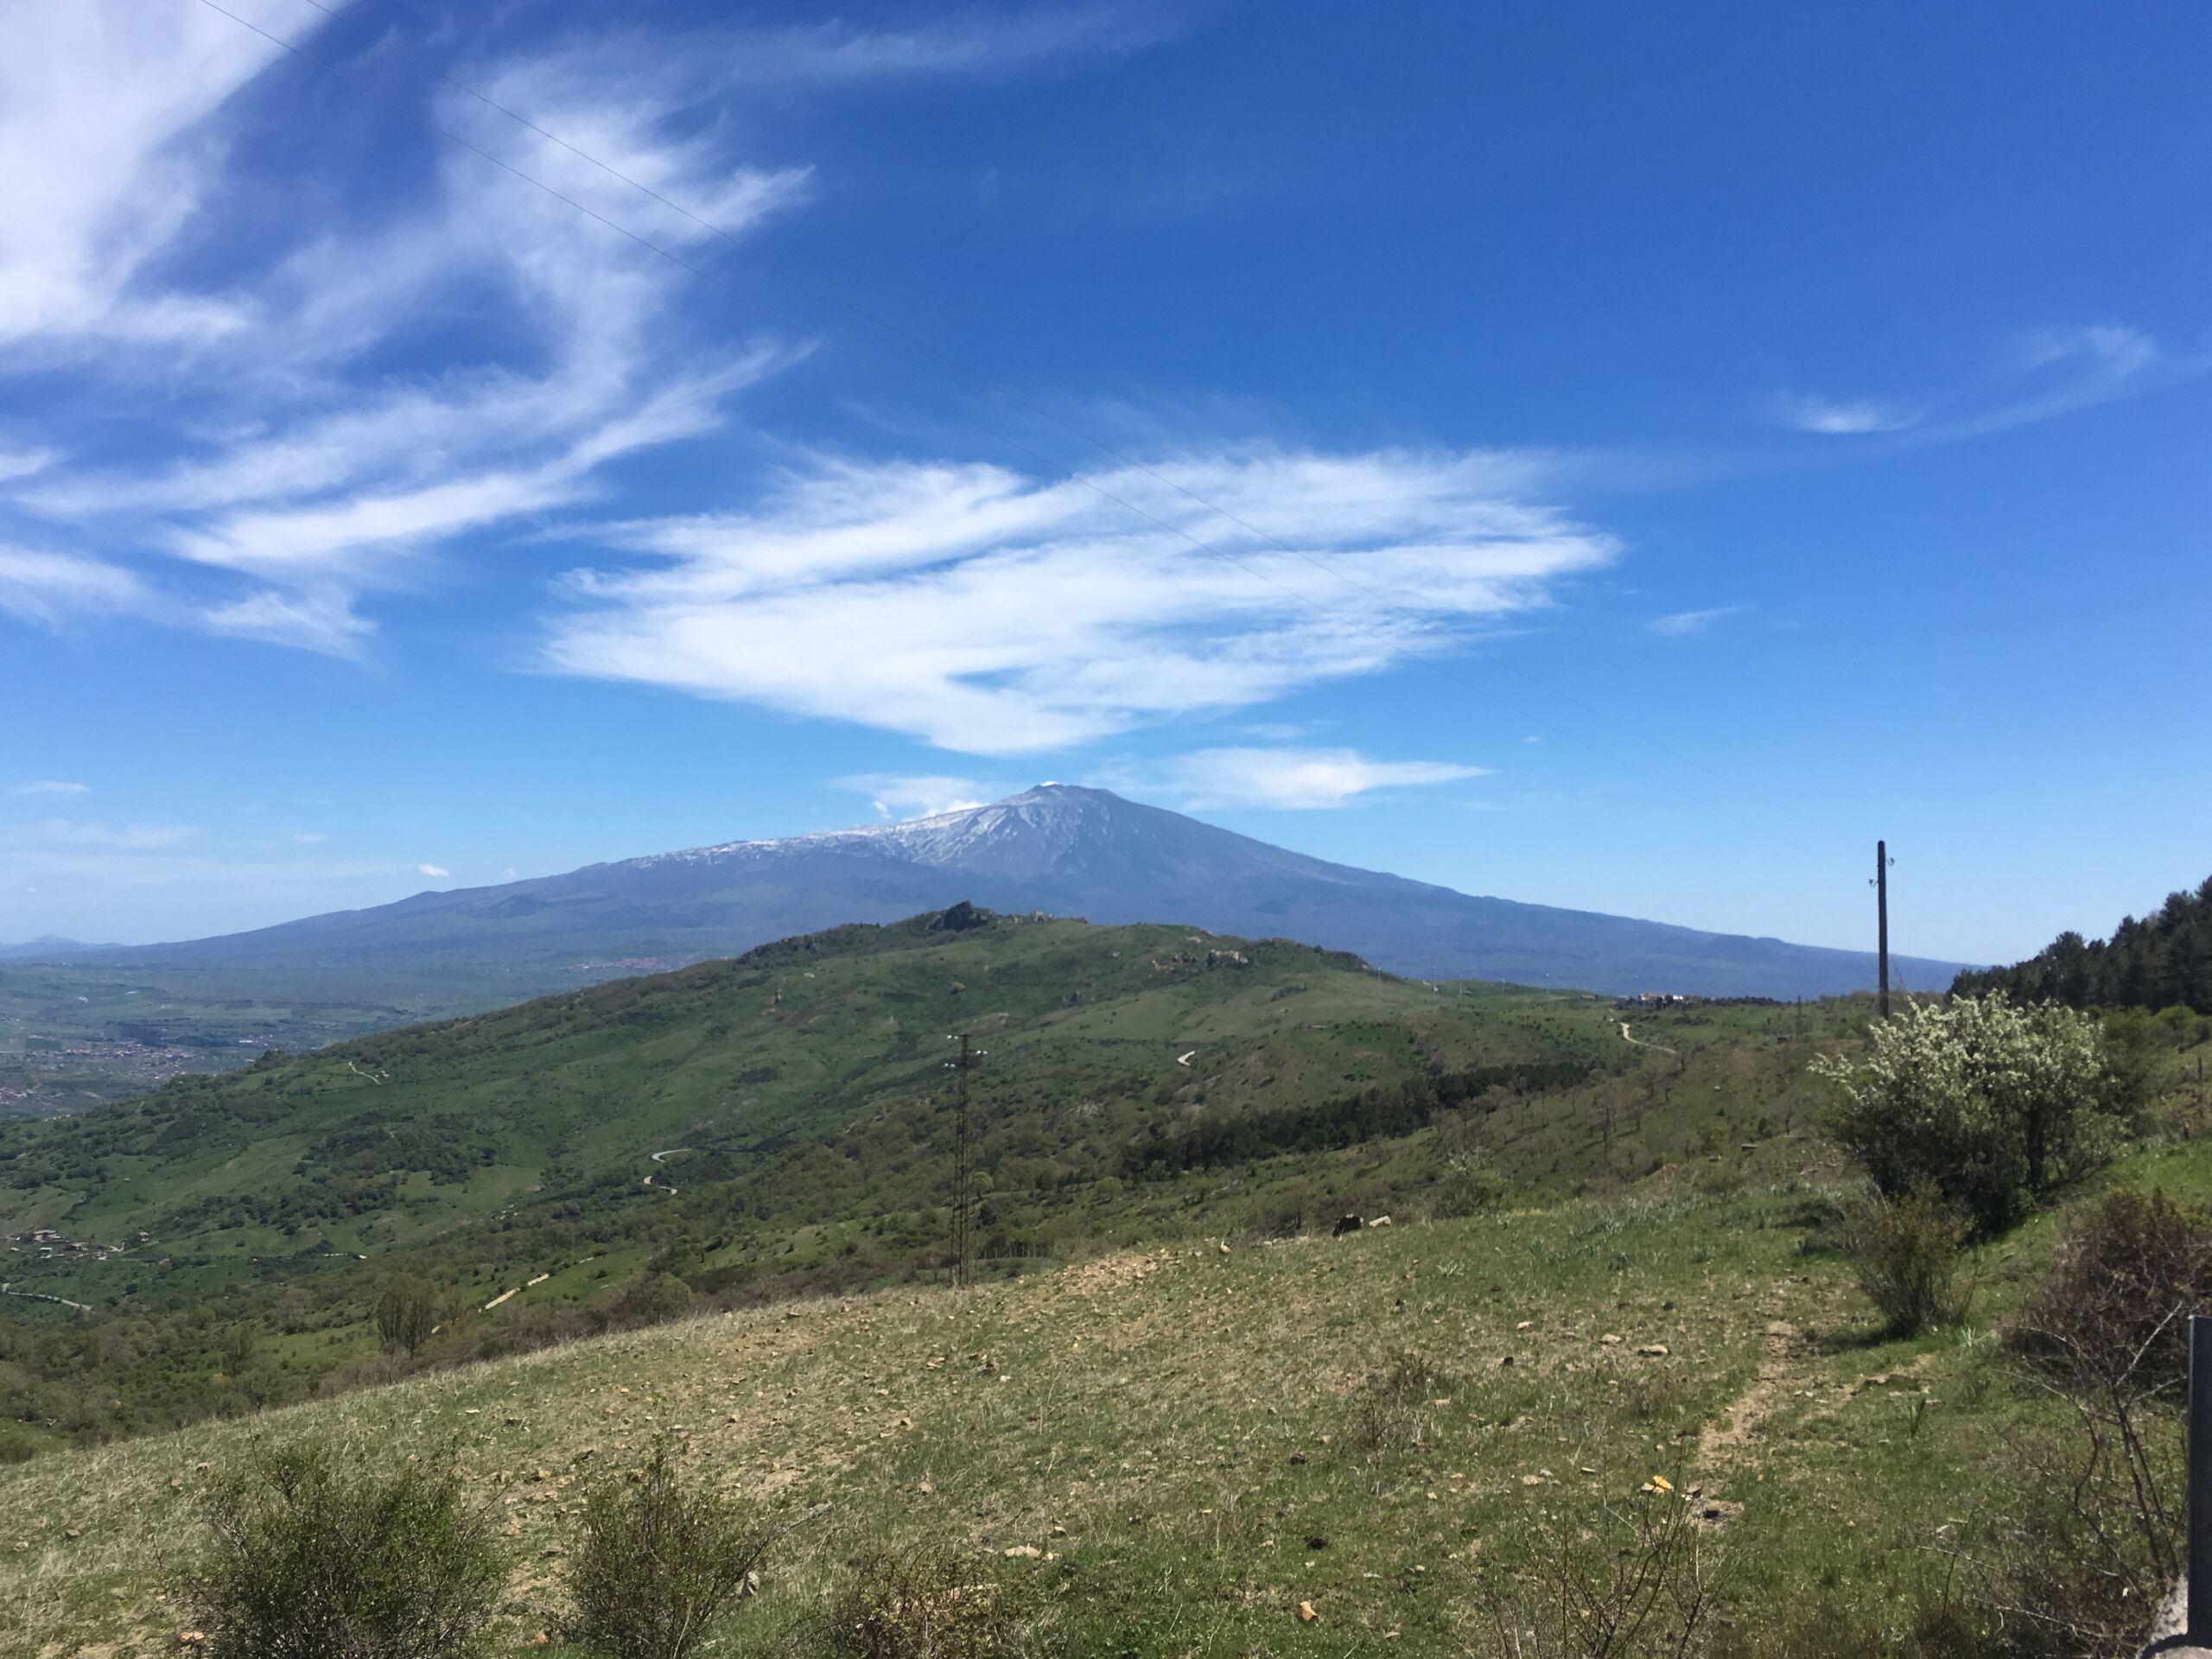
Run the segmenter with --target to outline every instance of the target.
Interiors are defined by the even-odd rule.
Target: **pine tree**
[[[2021,1001],[2050,1001],[2073,1007],[2132,1007],[2156,1010],[2180,1005],[2201,1014],[2212,1014],[2212,878],[2192,892],[2175,892],[2155,913],[2143,919],[2124,918],[2107,941],[2086,941],[2075,931],[2063,932],[2038,955],[2012,966],[1960,975],[1953,988],[1959,994],[1983,994],[1999,990]]]

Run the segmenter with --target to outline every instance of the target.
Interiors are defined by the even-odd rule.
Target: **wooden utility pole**
[[[1877,840],[1877,873],[1872,884],[1877,888],[1878,906],[1878,1007],[1880,1018],[1886,1020],[1891,1013],[1886,873],[1891,861],[1886,855],[1885,841]]]
[[[969,1286],[972,1253],[972,1123],[969,1074],[973,1058],[969,1036],[961,1034],[957,1079],[954,1242],[956,1287],[963,1289]]]

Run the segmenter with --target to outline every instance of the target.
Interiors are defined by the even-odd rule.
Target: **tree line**
[[[1366,1141],[1405,1135],[1427,1126],[1439,1112],[1457,1109],[1496,1090],[1532,1094],[1581,1084],[1600,1068],[1587,1061],[1564,1059],[1510,1062],[1413,1078],[1391,1085],[1376,1085],[1327,1101],[1205,1118],[1187,1128],[1171,1133],[1156,1125],[1125,1148],[1122,1173],[1133,1179],[1164,1179],[1185,1171],[1241,1164],[1286,1154],[1338,1150]]]
[[[1953,993],[1980,995],[1999,991],[2021,1002],[2054,1001],[2075,1007],[2135,1007],[2155,1010],[2181,1006],[2212,1016],[2212,878],[2193,892],[2173,892],[2157,912],[2145,918],[2125,918],[2108,940],[2088,940],[2069,930],[2036,956],[2010,966],[1963,973],[1954,982]]]

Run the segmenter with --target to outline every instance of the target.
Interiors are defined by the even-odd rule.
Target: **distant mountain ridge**
[[[0,960],[48,957],[60,954],[115,949],[121,948],[112,945],[94,944],[48,934],[20,943],[0,943]]]
[[[1868,989],[1876,979],[1872,956],[1485,897],[1316,859],[1096,789],[1046,784],[991,804],[903,823],[658,854],[499,886],[423,893],[391,904],[199,941],[100,952],[99,961],[196,968],[390,968],[458,981],[493,976],[517,995],[715,955],[847,922],[887,922],[966,899],[1001,912],[1044,911],[1109,924],[1175,922],[1247,937],[1281,937],[1354,953],[1388,970],[1429,978],[1473,977],[1601,991],[1797,997]],[[1948,985],[1964,964],[1898,957],[1892,963],[1905,984]]]

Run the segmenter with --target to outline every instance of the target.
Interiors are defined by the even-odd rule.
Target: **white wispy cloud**
[[[1202,749],[1137,766],[1107,768],[1109,787],[1194,809],[1255,807],[1295,810],[1343,808],[1377,791],[1435,785],[1485,776],[1487,768],[1452,762],[1375,760],[1351,747],[1316,748],[1238,747]]]
[[[1183,32],[1183,21],[1167,6],[1111,4],[965,9],[951,16],[908,28],[865,28],[842,21],[788,27],[712,27],[676,41],[636,35],[602,37],[565,54],[563,66],[587,81],[602,84],[644,67],[658,78],[665,78],[671,56],[683,66],[692,91],[772,85],[787,89],[855,87],[885,80],[918,77],[995,78],[1027,73],[1084,60],[1122,56],[1175,38]]]
[[[1774,410],[1781,423],[1802,432],[1838,436],[1905,434],[1906,442],[1926,444],[1951,442],[2016,429],[2150,391],[2159,385],[2212,371],[2212,356],[2172,357],[2146,332],[2123,323],[2108,323],[2030,331],[2012,341],[1995,378],[1973,396],[1955,397],[1945,412],[1869,398],[1837,398],[1789,393],[1776,397]]]
[[[1853,435],[1894,432],[1912,427],[1922,418],[1920,413],[1869,400],[1836,400],[1813,396],[1784,394],[1776,400],[1776,414],[1783,424],[1800,431],[1828,435]]]
[[[1741,613],[1745,607],[1741,605],[1729,605],[1663,614],[1651,618],[1647,624],[1651,632],[1668,637],[1681,637],[1702,632],[1719,622]]]
[[[11,792],[19,796],[76,796],[90,793],[90,786],[80,782],[58,779],[35,779],[16,785]]]
[[[0,544],[0,609],[31,621],[51,624],[73,613],[110,613],[142,611],[153,604],[153,593],[132,570],[99,559],[67,553]]]
[[[56,818],[38,820],[30,826],[31,839],[45,844],[123,849],[143,849],[171,847],[201,833],[196,826],[164,823],[135,823],[113,827],[101,823]]]
[[[1993,406],[1947,421],[1935,435],[1946,439],[1972,437],[2034,423],[2131,396],[2169,380],[2203,373],[2212,364],[2203,354],[2179,359],[2170,357],[2149,334],[2127,325],[2108,322],[2091,326],[2032,330],[2016,341],[2012,365],[2026,386],[2001,397]]]
[[[320,652],[334,656],[356,656],[375,630],[372,623],[354,612],[352,594],[343,588],[329,588],[316,592],[291,592],[272,588],[257,590],[235,600],[203,606],[195,612],[199,622],[209,631]]]
[[[1606,563],[1617,551],[1611,538],[1516,495],[1532,476],[1520,456],[1384,452],[1348,455],[1266,451],[1186,454],[1078,479],[1043,483],[994,466],[819,460],[784,477],[753,512],[623,524],[601,535],[630,559],[571,575],[545,650],[550,665],[570,673],[655,684],[909,734],[950,750],[1006,754],[1068,746],[1175,714],[1255,704],[1300,687],[1379,670],[1451,645],[1457,633],[1547,605],[1560,580]],[[1285,546],[1260,532],[1280,524]]]
[[[221,165],[222,134],[207,130],[207,120],[280,54],[279,47],[204,6],[145,7],[83,1],[16,9],[10,17],[9,51],[0,54],[0,167],[10,182],[0,211],[0,346],[44,356],[86,337],[169,347],[204,341],[240,330],[253,311],[251,303],[228,293],[165,285],[147,272],[201,207]]]
[[[444,879],[449,877],[451,872],[447,868],[430,862],[420,862],[416,867],[417,873],[423,876],[435,879]]]
[[[1146,31],[1103,13],[1035,14],[995,39],[986,17],[891,35],[834,25],[716,41],[576,35],[534,54],[465,66],[471,84],[544,130],[536,133],[454,86],[425,79],[413,92],[424,121],[446,127],[544,185],[543,190],[458,146],[435,147],[420,184],[372,208],[289,189],[311,213],[226,218],[235,175],[260,158],[231,143],[279,48],[215,11],[185,5],[146,16],[127,0],[38,8],[0,69],[0,372],[78,366],[117,386],[156,384],[182,414],[155,454],[104,455],[8,450],[0,475],[23,480],[12,499],[85,546],[6,555],[0,606],[49,624],[73,611],[136,609],[172,623],[338,654],[359,653],[375,631],[359,607],[365,593],[419,583],[425,556],[461,537],[576,506],[603,492],[605,469],[642,451],[717,429],[733,397],[804,354],[804,341],[701,341],[675,303],[698,279],[588,215],[627,227],[681,258],[716,257],[810,192],[804,166],[749,166],[714,103],[741,73],[820,84],[931,73],[976,73],[1138,43]],[[473,341],[433,372],[410,368],[400,343],[440,327]],[[218,239],[232,266],[219,282],[182,283],[177,255]],[[159,603],[140,571],[94,553],[115,546],[168,562]],[[199,372],[178,382],[181,348]]]
[[[923,774],[860,774],[835,779],[835,786],[867,796],[880,818],[904,820],[984,805],[1000,792],[995,787],[969,778]]]

